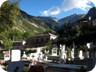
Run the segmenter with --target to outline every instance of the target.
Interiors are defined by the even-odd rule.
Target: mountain
[[[21,10],[20,11],[20,16],[19,16],[17,21],[15,22],[17,23],[15,27],[15,29],[17,29],[22,32],[26,32],[27,31],[32,33],[30,34],[43,33],[49,31],[54,31],[56,23],[54,21],[50,19],[50,21],[42,19],[44,18],[42,17],[43,18],[32,16]],[[54,23],[54,24],[50,22],[53,21]]]
[[[57,25],[59,24],[55,21],[59,19],[58,18],[48,17],[44,17],[38,16],[39,19],[42,19],[46,21],[55,25]]]
[[[88,12],[82,19],[83,20],[88,20],[90,16],[91,18],[92,19],[96,18],[96,7],[92,7]]]
[[[93,19],[95,17],[94,14],[96,15],[96,9],[94,6],[93,9],[92,7],[86,15],[84,14],[74,14],[60,19],[51,17],[46,17],[38,16],[34,16],[30,15],[25,12],[21,10],[20,11],[20,17],[19,15],[17,22],[16,20],[17,26],[16,24],[15,29],[17,29],[22,32],[24,33],[25,32],[31,32],[32,35],[38,33],[51,32],[55,31],[58,27],[60,25],[61,27],[64,23],[68,23],[75,24],[77,20],[78,21],[80,19],[88,19],[88,18],[90,15]]]
[[[76,22],[78,20],[84,17],[85,14],[74,14],[63,18],[59,20],[58,21],[59,25],[61,25],[65,23],[71,23],[71,24]]]

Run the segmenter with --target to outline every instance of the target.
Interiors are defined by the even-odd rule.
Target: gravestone
[[[84,59],[83,52],[81,49],[79,52],[79,57],[81,60]]]
[[[62,53],[60,53],[62,61],[63,59],[65,63],[66,61],[67,55],[66,54],[65,45],[60,45],[60,49],[61,51],[60,52]]]
[[[27,60],[27,56],[24,50],[22,57],[22,60]]]
[[[14,62],[10,62],[8,65],[7,71],[10,72],[23,72],[24,68],[24,62],[20,61],[16,61]]]
[[[42,52],[38,54],[38,61],[41,62],[42,62],[43,58],[43,53]]]
[[[48,60],[48,56],[49,50],[45,50],[44,53],[45,51],[44,58],[45,56],[44,60],[47,61]]]
[[[88,43],[86,44],[88,48],[89,49],[93,47],[94,47],[93,42]]]
[[[18,49],[14,49],[16,50],[11,50],[11,60],[12,62],[16,61],[20,61],[21,59],[21,51]]]
[[[57,46],[55,45],[53,45],[52,52],[52,56],[57,56]]]
[[[38,61],[42,61],[43,57],[43,53],[41,52],[41,48],[37,48],[37,49]]]
[[[73,61],[75,57],[74,56],[74,48],[72,48],[71,55]]]
[[[10,50],[6,50],[8,51],[3,51],[4,55],[4,61],[9,61],[10,59]]]
[[[88,43],[86,44],[88,48],[89,49],[90,49],[94,47],[93,42]],[[87,54],[88,54],[87,57],[90,58],[94,57],[94,54],[92,52],[88,51]]]
[[[75,58],[75,43],[73,41],[73,47],[71,53],[72,60],[76,59]]]

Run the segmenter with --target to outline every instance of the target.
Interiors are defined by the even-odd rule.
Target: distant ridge
[[[58,21],[59,25],[63,25],[65,23],[69,23],[73,24],[74,23],[78,20],[84,17],[86,15],[84,14],[75,14],[71,15],[61,19]]]

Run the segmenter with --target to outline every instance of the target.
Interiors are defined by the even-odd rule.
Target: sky
[[[0,0],[0,8],[3,3],[4,2],[7,0]]]
[[[96,0],[21,0],[19,5],[20,9],[31,15],[36,16],[49,16],[58,18],[62,18],[73,14],[85,14],[89,11],[88,10],[94,6],[96,6]],[[3,1],[5,0],[0,0],[0,3]]]

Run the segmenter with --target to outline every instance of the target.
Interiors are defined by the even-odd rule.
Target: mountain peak
[[[96,7],[92,7],[88,12],[84,18],[82,19],[87,20],[89,19],[90,16],[92,20],[93,19],[96,18]]]
[[[72,15],[65,17],[59,20],[58,23],[61,25],[65,23],[71,23],[71,24],[76,22],[76,21],[84,16],[84,14],[72,14]]]

